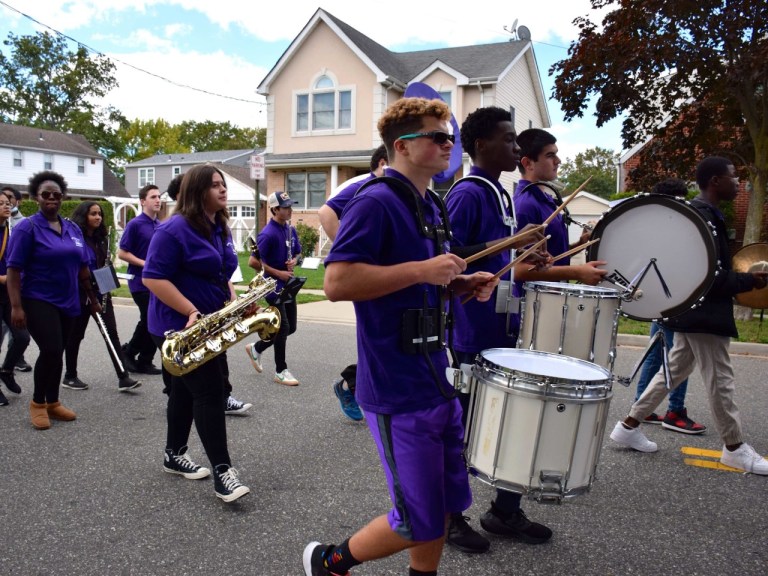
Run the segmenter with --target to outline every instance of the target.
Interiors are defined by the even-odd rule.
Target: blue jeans
[[[657,341],[644,361],[642,366],[640,375],[637,386],[635,401],[639,399],[652,379],[658,372],[662,365],[662,349],[661,342]],[[669,405],[668,410],[679,413],[685,408],[685,397],[689,380],[685,379],[680,384],[680,385],[669,394]],[[667,342],[668,350],[672,350],[674,333],[671,329],[662,326],[656,322],[651,323],[650,335],[651,337],[661,329]]]

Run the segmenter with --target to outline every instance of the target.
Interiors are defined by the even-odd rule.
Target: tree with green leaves
[[[102,107],[94,103],[118,86],[114,75],[115,65],[104,56],[93,55],[82,45],[71,51],[65,38],[45,32],[27,36],[17,36],[11,32],[3,43],[9,50],[9,54],[0,51],[0,121],[10,123],[81,134],[98,150],[108,158],[121,153],[120,141],[115,135],[116,129],[127,121],[114,107]]]
[[[656,172],[655,180],[670,174],[689,179],[697,161],[705,155],[716,154],[730,157],[748,176],[753,190],[748,208],[744,244],[760,240],[768,176],[768,3],[754,0],[699,0],[695,2],[671,2],[667,0],[591,0],[592,8],[605,14],[600,25],[587,15],[573,21],[580,30],[578,39],[570,45],[568,58],[556,63],[549,72],[557,74],[553,94],[563,107],[567,121],[582,115],[596,96],[596,122],[598,126],[623,115],[623,144],[628,148],[653,138],[645,150],[646,172]]]
[[[193,152],[208,151],[245,149],[265,146],[266,129],[243,128],[233,125],[229,122],[220,122],[206,121],[200,122],[186,121],[179,124],[181,142]],[[260,139],[264,141],[259,144]]]
[[[585,190],[606,199],[616,193],[616,167],[617,155],[611,150],[599,147],[594,147],[578,153],[572,161],[569,157],[560,167],[558,179],[566,185],[565,191],[575,191],[587,178],[592,177]]]

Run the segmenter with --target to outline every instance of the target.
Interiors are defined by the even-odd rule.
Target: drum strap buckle
[[[446,367],[446,377],[448,381],[453,383],[454,389],[465,394],[470,394],[470,383],[472,376],[472,365],[468,364],[461,364],[459,368]]]

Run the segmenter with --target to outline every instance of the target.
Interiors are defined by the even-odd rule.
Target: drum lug
[[[561,472],[540,470],[540,490],[536,497],[537,502],[548,504],[561,504],[563,499],[563,475]]]

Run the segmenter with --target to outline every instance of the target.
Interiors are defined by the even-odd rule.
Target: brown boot
[[[62,405],[60,401],[47,404],[47,414],[52,419],[62,421],[72,421],[76,419],[76,414],[71,410]]]
[[[50,422],[45,403],[39,404],[31,400],[30,407],[30,415],[32,424],[35,429],[41,430],[50,429]]]

